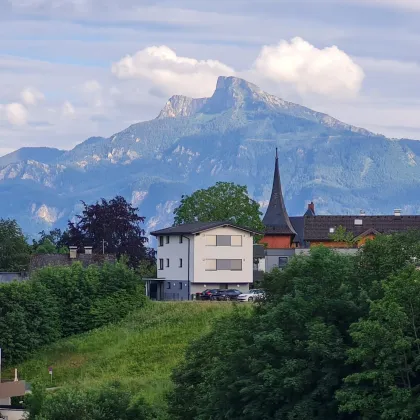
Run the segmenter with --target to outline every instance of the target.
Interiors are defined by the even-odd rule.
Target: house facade
[[[245,292],[249,290],[249,285],[253,283],[254,261],[254,252],[253,237],[256,232],[225,222],[198,222],[171,227],[150,233],[157,238],[157,279],[146,279],[146,293],[153,300],[187,300],[207,289],[223,289],[234,288]]]

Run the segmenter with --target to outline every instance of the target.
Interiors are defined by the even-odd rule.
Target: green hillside
[[[90,387],[114,380],[118,380],[134,393],[143,395],[150,403],[161,404],[163,395],[170,387],[170,371],[182,360],[185,348],[190,342],[209,330],[214,320],[234,310],[232,304],[220,302],[153,302],[142,309],[133,313],[120,324],[102,328],[89,333],[62,340],[36,353],[32,358],[18,367],[20,378],[31,382],[40,380],[50,384],[48,367],[52,365],[54,374],[53,386],[77,385],[83,387]],[[244,310],[249,310],[249,305],[243,305]]]

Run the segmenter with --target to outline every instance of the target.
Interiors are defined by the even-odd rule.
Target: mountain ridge
[[[361,128],[344,123],[330,116],[287,101],[265,92],[252,83],[233,77],[220,77],[213,95],[209,98],[192,98],[176,95],[169,99],[155,119],[134,124],[108,138],[93,136],[67,152],[54,149],[26,148],[0,158],[0,217],[15,217],[30,235],[55,225],[62,226],[80,210],[80,200],[91,202],[121,194],[140,208],[140,212],[147,217],[147,230],[165,226],[172,222],[172,212],[182,195],[211,185],[218,181],[229,181],[248,186],[249,194],[265,206],[270,194],[275,146],[280,150],[280,168],[286,203],[290,214],[303,214],[306,201],[315,200],[318,213],[358,213],[362,208],[369,213],[392,213],[393,207],[400,207],[406,212],[419,212],[420,200],[415,198],[420,190],[420,142],[408,140],[395,141]]]

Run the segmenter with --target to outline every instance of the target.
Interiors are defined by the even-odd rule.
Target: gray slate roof
[[[384,234],[388,234],[406,231],[410,229],[420,229],[420,215],[400,216],[389,215],[379,216],[360,216],[313,216],[305,217],[304,237],[305,241],[315,241],[330,240],[330,228],[336,228],[342,225],[348,232],[352,232],[355,237],[374,231]],[[362,220],[362,225],[355,225],[355,219]]]
[[[168,235],[180,235],[193,234],[198,233],[215,228],[220,227],[226,226],[231,227],[251,233],[256,234],[262,234],[256,231],[233,224],[227,221],[217,221],[215,222],[197,222],[191,223],[170,227],[152,232],[151,231],[151,235],[155,236]]]

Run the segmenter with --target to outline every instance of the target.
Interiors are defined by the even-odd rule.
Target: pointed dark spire
[[[287,212],[285,206],[281,187],[280,176],[278,161],[278,149],[276,148],[275,168],[272,191],[270,201],[266,213],[263,219],[263,222],[266,227],[266,234],[273,234],[296,235],[296,232],[291,223]]]

